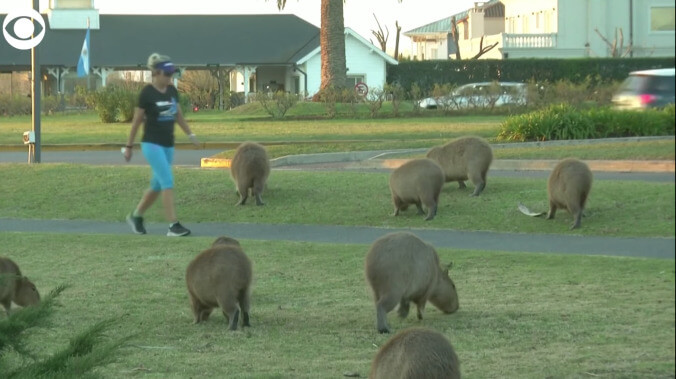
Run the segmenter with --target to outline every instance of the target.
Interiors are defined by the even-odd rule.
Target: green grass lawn
[[[598,180],[594,182],[581,229],[568,231],[572,218],[566,211],[560,211],[555,220],[528,217],[517,211],[517,203],[522,202],[535,211],[547,211],[546,179],[508,178],[488,177],[486,188],[480,197],[470,197],[472,185],[466,190],[459,190],[456,183],[447,183],[442,191],[437,217],[427,222],[411,208],[397,217],[392,217],[393,208],[388,183],[389,173],[355,172],[272,171],[263,195],[266,205],[260,208],[252,203],[238,207],[234,206],[238,199],[228,170],[219,169],[207,170],[176,168],[175,172],[176,184],[176,202],[179,218],[189,224],[199,222],[233,222],[285,224],[356,225],[399,228],[403,227],[531,233],[545,233],[614,236],[651,236],[674,237],[675,192],[673,183]],[[56,164],[27,165],[23,164],[0,164],[0,216],[13,218],[60,219],[123,220],[125,215],[135,207],[143,191],[148,186],[149,168],[140,166],[99,166]],[[157,203],[146,215],[149,222],[164,222],[161,204]]]
[[[390,337],[375,330],[375,311],[362,269],[368,246],[241,240],[243,248],[254,264],[251,318],[252,327],[230,333],[222,315],[217,310],[205,324],[193,325],[184,278],[186,265],[195,255],[210,245],[214,238],[198,237],[179,239],[154,236],[63,235],[34,233],[0,233],[3,255],[13,258],[44,294],[61,283],[72,285],[57,299],[59,304],[50,327],[33,330],[25,341],[42,357],[64,345],[67,338],[100,320],[113,317],[119,320],[110,337],[138,334],[122,348],[113,363],[96,370],[104,378],[137,377],[160,378],[218,377],[227,378],[341,378],[345,372],[356,372],[365,378],[378,347]],[[395,311],[388,316],[393,331],[419,325],[442,332],[451,340],[459,356],[463,378],[659,378],[672,376],[675,368],[674,327],[674,261],[668,260],[438,249],[442,262],[455,262],[451,274],[459,292],[460,310],[447,316],[428,304],[424,320],[419,322],[412,312],[406,320],[397,319]],[[11,364],[14,355],[4,357]]]
[[[201,142],[210,143],[253,141],[265,143],[272,158],[288,155],[333,152],[403,149],[426,149],[466,135],[477,135],[493,141],[505,116],[443,116],[433,112],[429,115],[418,117],[371,119],[367,118],[342,118],[326,120],[296,118],[277,120],[266,118],[264,112],[253,105],[248,105],[226,112],[208,111],[188,114],[188,120]],[[583,159],[616,159],[671,160],[675,158],[673,139],[664,141],[617,142],[588,145],[495,149],[495,159],[558,159],[573,156]],[[59,114],[42,117],[42,143],[46,145],[73,144],[125,144],[130,126],[126,123],[102,124],[94,112],[78,114]],[[21,145],[23,132],[30,129],[30,117],[0,118],[0,145]],[[289,115],[297,117],[306,116],[318,111],[320,104],[306,104]],[[235,150],[229,149],[214,157],[231,158]],[[187,137],[177,130],[177,143],[188,143]],[[400,155],[404,157],[425,155],[416,153]]]
[[[449,139],[468,134],[473,134],[493,139],[497,134],[499,125],[505,116],[482,116],[399,118],[371,119],[367,118],[322,120],[307,120],[289,119],[275,120],[263,117],[243,116],[237,113],[211,111],[187,114],[187,118],[192,130],[196,133],[202,142],[239,142],[249,140],[262,142],[271,141],[360,140],[384,140]],[[43,144],[114,143],[125,144],[130,128],[130,123],[102,124],[94,112],[78,114],[60,114],[42,117],[41,134]],[[0,144],[21,144],[23,132],[31,129],[30,116],[0,118]],[[177,128],[177,142],[188,142],[187,137]]]

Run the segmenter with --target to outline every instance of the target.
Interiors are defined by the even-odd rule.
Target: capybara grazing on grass
[[[409,204],[415,204],[419,214],[425,214],[422,207],[423,204],[427,209],[427,215],[425,220],[432,220],[435,216],[437,211],[439,196],[444,182],[442,169],[437,163],[429,159],[424,158],[422,159],[412,159],[394,170],[389,179],[389,182],[394,209],[394,216],[407,209]]]
[[[257,205],[264,205],[261,195],[270,172],[270,165],[268,156],[266,150],[262,145],[251,142],[246,142],[239,145],[232,159],[230,172],[232,177],[235,182],[240,199],[236,205],[244,205],[249,194],[249,188],[255,197]]]
[[[27,277],[23,276],[17,264],[8,258],[0,257],[0,302],[9,316],[12,302],[23,307],[38,304],[40,300],[40,296],[36,287]]]
[[[478,137],[463,137],[450,142],[442,146],[433,147],[428,151],[426,156],[440,164],[444,172],[446,182],[458,181],[460,189],[466,188],[464,181],[469,179],[475,187],[475,189],[471,196],[479,196],[486,186],[486,176],[493,159],[492,147],[483,139]]]
[[[548,187],[549,209],[546,219],[553,219],[558,208],[566,209],[573,217],[575,221],[571,225],[570,229],[580,228],[582,216],[587,198],[591,190],[593,178],[592,173],[588,166],[582,161],[572,158],[568,158],[558,163],[553,170],[548,179]]]
[[[252,264],[236,240],[226,237],[219,237],[210,248],[202,252],[193,259],[187,267],[186,276],[186,281],[195,323],[207,320],[213,308],[220,307],[224,315],[229,322],[229,330],[236,330],[241,309],[243,326],[249,326],[250,289],[252,278]]]
[[[373,292],[377,316],[377,328],[380,333],[388,333],[387,314],[399,303],[398,315],[404,319],[408,315],[410,302],[416,303],[417,309],[417,318],[422,321],[424,310],[427,300],[444,313],[454,313],[459,307],[458,297],[454,283],[448,275],[448,267],[442,268],[437,254],[434,248],[410,232],[394,232],[381,237],[373,243],[366,257],[365,264],[365,272],[366,278]]]
[[[453,347],[445,336],[438,332],[421,328],[410,328],[396,334],[381,346],[372,363],[369,378],[374,379],[457,379],[461,377],[458,359]]]

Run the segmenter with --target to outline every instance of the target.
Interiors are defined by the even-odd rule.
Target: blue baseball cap
[[[172,74],[176,72],[176,68],[172,62],[171,61],[167,61],[165,62],[161,62],[156,64],[154,68],[162,70],[165,74]]]

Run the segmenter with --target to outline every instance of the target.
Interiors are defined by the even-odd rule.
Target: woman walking
[[[155,53],[148,58],[147,66],[152,72],[152,83],[145,86],[140,93],[137,107],[133,117],[130,134],[124,150],[124,157],[127,162],[131,159],[134,141],[139,127],[143,121],[143,132],[141,142],[141,151],[152,169],[152,177],[150,181],[150,188],[146,190],[136,208],[133,212],[127,215],[126,220],[135,234],[147,234],[143,222],[143,214],[154,202],[161,195],[166,218],[170,223],[167,236],[185,236],[190,234],[190,230],[181,225],[177,219],[174,203],[172,163],[174,152],[174,131],[175,121],[195,145],[199,146],[198,141],[184,118],[179,105],[177,89],[171,84],[172,77],[176,69],[170,58],[166,56]]]

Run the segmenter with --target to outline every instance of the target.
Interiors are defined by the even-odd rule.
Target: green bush
[[[260,91],[255,93],[254,99],[259,102],[265,111],[274,118],[283,118],[287,111],[297,103],[298,99],[297,95],[280,91],[274,93],[268,92]]]
[[[31,114],[32,108],[31,102],[31,98],[26,96],[18,95],[6,95],[0,94],[0,116],[10,116]]]
[[[497,139],[505,141],[538,141],[640,136],[674,135],[674,105],[661,110],[650,109],[643,111],[620,111],[605,107],[582,110],[567,104],[552,105],[541,110],[510,117],[502,123]]]
[[[120,102],[120,96],[121,94],[114,85],[109,85],[96,91],[90,92],[87,98],[88,107],[95,109],[99,117],[103,123],[113,123],[117,121],[117,115]]]

